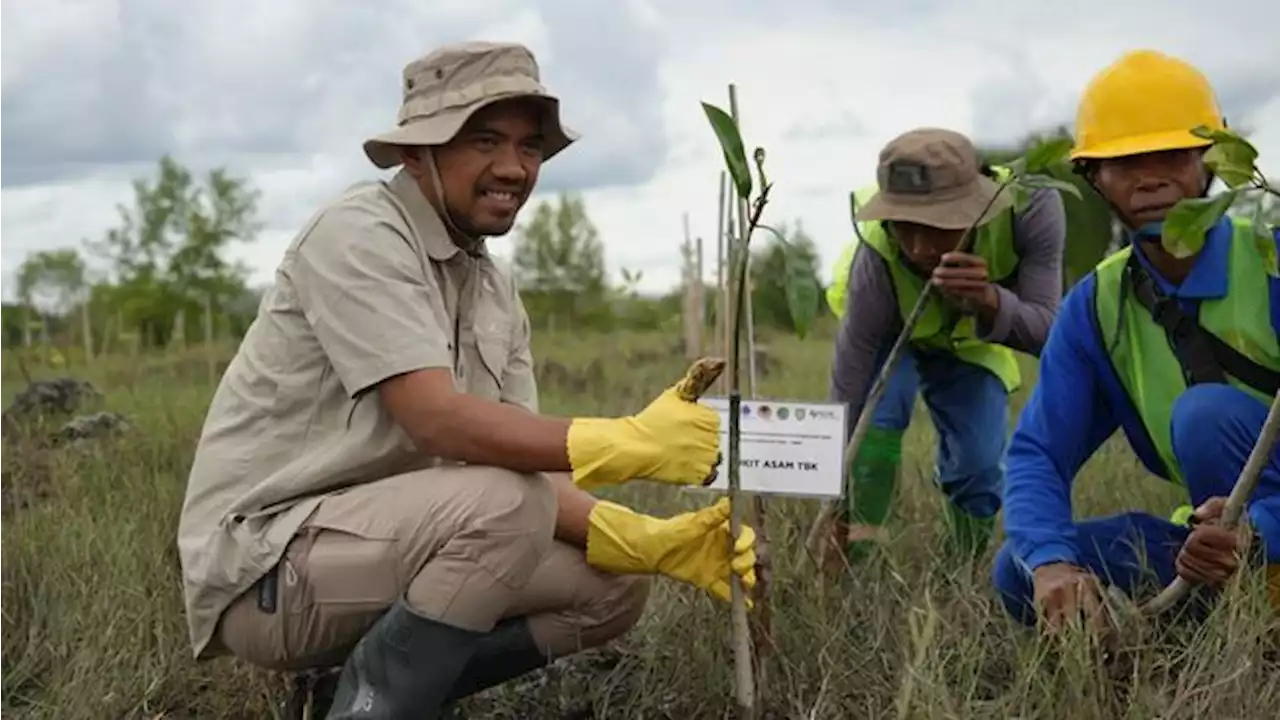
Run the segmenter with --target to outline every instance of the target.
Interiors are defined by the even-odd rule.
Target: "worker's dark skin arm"
[[[392,417],[424,452],[474,464],[501,467],[519,472],[570,471],[567,449],[567,436],[570,420],[533,414],[521,407],[495,402],[455,390],[450,371],[444,367],[410,371],[379,383],[378,392],[383,404]]]
[[[567,473],[547,473],[556,491],[558,507],[555,531],[555,538],[562,542],[585,549],[590,515],[597,502],[595,497],[573,484],[571,476]]]

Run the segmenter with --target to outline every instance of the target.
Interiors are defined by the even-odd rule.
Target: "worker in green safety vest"
[[[1127,52],[1088,82],[1079,106],[1071,160],[1123,223],[1130,243],[1104,260],[1069,292],[1042,354],[1039,381],[1020,416],[1008,450],[1004,522],[1007,541],[995,557],[991,579],[1009,614],[1025,624],[1055,628],[1081,614],[1095,627],[1106,627],[1101,588],[1105,584],[1132,595],[1180,577],[1203,587],[1182,610],[1201,616],[1223,585],[1245,567],[1267,574],[1272,605],[1280,610],[1280,450],[1270,453],[1241,521],[1256,538],[1245,555],[1242,534],[1218,526],[1227,497],[1252,450],[1280,381],[1280,274],[1275,265],[1280,232],[1224,216],[1208,230],[1198,251],[1181,258],[1165,249],[1161,237],[1167,213],[1179,200],[1206,197],[1214,177],[1205,160],[1211,142],[1193,132],[1198,127],[1225,130],[1226,124],[1206,76],[1186,62],[1153,50]],[[1193,512],[1171,518],[1131,510],[1078,521],[1072,507],[1072,483],[1081,466],[1119,428],[1147,471],[1180,487]]]
[[[946,129],[922,128],[904,133],[881,150],[876,188],[865,190],[854,219],[861,239],[842,254],[827,299],[841,320],[831,376],[831,398],[848,406],[851,418],[858,418],[870,388],[927,281],[937,286],[893,371],[885,393],[873,411],[872,424],[847,474],[846,498],[830,527],[819,529],[828,563],[832,547],[842,547],[848,559],[856,562],[872,548],[888,516],[898,479],[902,445],[919,389],[939,435],[935,481],[947,498],[946,515],[952,546],[971,557],[985,551],[1000,504],[1009,397],[1022,383],[1015,351],[1038,355],[1061,297],[1061,263],[1066,230],[1063,201],[1055,189],[1036,190],[1022,211],[1015,211],[1009,191],[997,193],[1000,170],[983,167],[969,138]],[[967,229],[978,222],[979,228],[969,252],[953,251]]]

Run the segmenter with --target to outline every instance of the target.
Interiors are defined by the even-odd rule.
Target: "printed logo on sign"
[[[797,421],[801,421],[805,418],[806,412],[806,408],[797,408],[795,414],[795,418]]]
[[[772,412],[770,406],[766,405],[761,405],[758,410],[758,414],[761,419],[768,420],[771,418]]]
[[[789,408],[785,407],[780,407],[777,411],[777,416],[779,420],[786,420],[789,416]]]
[[[812,409],[809,414],[816,419],[826,419],[830,420],[835,419],[838,417],[834,410]]]

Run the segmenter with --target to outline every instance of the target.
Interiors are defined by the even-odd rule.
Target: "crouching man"
[[[379,169],[403,165],[390,181],[356,184],[314,215],[289,247],[256,318],[215,393],[195,455],[178,534],[190,638],[197,659],[229,654],[270,669],[343,666],[329,718],[433,718],[454,701],[625,633],[643,613],[649,575],[662,574],[726,598],[732,572],[754,585],[754,535],[747,527],[731,551],[727,502],[671,518],[650,517],[593,497],[587,490],[640,478],[679,486],[702,484],[718,462],[719,415],[668,389],[634,417],[565,419],[538,414],[528,319],[512,278],[491,259],[484,237],[507,234],[535,185],[541,165],[576,139],[559,121],[559,101],[543,89],[535,57],[521,45],[473,42],[441,48],[405,67],[398,127],[365,143],[364,152]]]

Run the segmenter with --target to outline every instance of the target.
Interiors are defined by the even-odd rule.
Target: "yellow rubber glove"
[[[697,486],[705,484],[719,460],[720,415],[716,410],[681,398],[677,385],[667,389],[638,414],[621,418],[575,418],[569,426],[567,448],[574,484],[583,489],[620,484],[636,478],[675,484]]]
[[[623,506],[599,500],[589,516],[586,557],[588,564],[597,569],[620,574],[659,574],[697,586],[726,602],[730,600],[730,573],[736,573],[742,580],[748,606],[752,605],[748,594],[756,583],[755,532],[743,522],[731,557],[728,544],[732,536],[729,525],[730,507],[728,499],[724,498],[712,506],[667,518],[659,518],[639,513]]]

